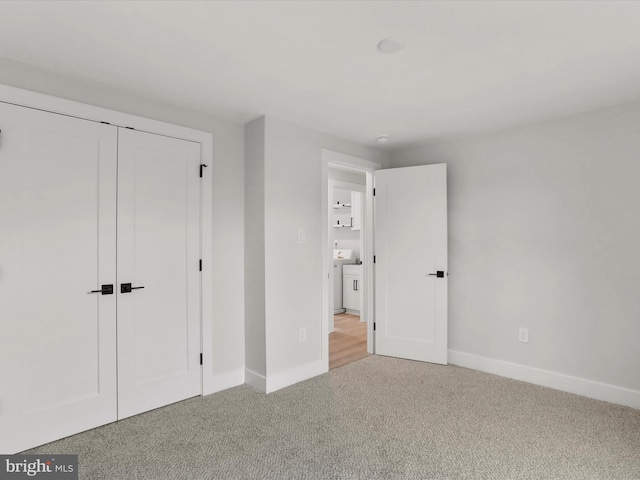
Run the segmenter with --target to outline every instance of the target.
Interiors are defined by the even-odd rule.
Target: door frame
[[[201,350],[203,354],[203,364],[201,368],[201,395],[212,393],[218,390],[219,379],[214,375],[213,354],[213,340],[214,312],[212,303],[213,283],[213,205],[212,176],[213,164],[213,133],[172,124],[61,98],[0,84],[0,101],[17,105],[75,117],[89,121],[102,122],[121,127],[127,127],[146,132],[196,142],[201,145],[201,162],[210,168],[204,168],[200,192],[201,198],[200,212],[201,220],[200,256],[203,261],[200,285],[200,300]]]
[[[322,360],[325,364],[325,371],[329,371],[329,316],[333,317],[332,295],[329,294],[331,273],[333,269],[333,245],[330,240],[329,229],[329,207],[329,180],[328,176],[329,168],[333,167],[365,174],[366,180],[363,202],[364,211],[363,250],[361,257],[363,264],[363,303],[360,315],[367,321],[367,353],[374,353],[373,323],[374,319],[374,306],[373,288],[374,284],[373,265],[373,172],[381,168],[382,164],[357,157],[326,149],[321,149],[322,211],[322,226],[321,257],[322,263],[321,320]]]

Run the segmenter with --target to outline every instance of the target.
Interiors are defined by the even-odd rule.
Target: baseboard
[[[212,375],[209,378],[207,382],[207,388],[203,390],[203,395],[208,395],[237,386],[241,385],[245,383],[245,373],[244,369],[238,369],[233,371]]]
[[[245,383],[251,386],[260,392],[265,393],[267,384],[266,377],[250,370],[245,368]]]
[[[448,350],[449,363],[460,366],[555,389],[613,403],[640,409],[640,391],[634,390],[563,374],[522,365],[452,350]]]
[[[321,360],[317,360],[279,373],[268,375],[266,385],[266,393],[270,393],[294,384],[308,379],[327,372],[328,370],[328,365],[326,361]]]

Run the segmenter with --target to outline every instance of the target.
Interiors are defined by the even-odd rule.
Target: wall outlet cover
[[[523,343],[528,343],[529,341],[529,330],[528,328],[520,327],[518,340]]]

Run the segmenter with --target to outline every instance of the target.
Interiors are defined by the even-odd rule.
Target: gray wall
[[[368,148],[270,117],[251,122],[247,127],[246,152],[258,152],[256,145],[263,141],[264,147],[263,167],[257,165],[253,154],[247,157],[247,169],[264,168],[264,172],[256,174],[257,178],[264,175],[264,247],[264,266],[247,262],[245,274],[247,279],[264,274],[264,307],[266,350],[266,372],[268,376],[318,361],[321,357],[322,229],[322,210],[327,208],[322,202],[322,188],[327,188],[322,182],[322,149],[325,148],[388,165],[390,157],[387,153]],[[247,207],[256,210],[249,198],[250,190],[254,188],[254,174],[247,172]],[[247,305],[259,299],[259,293],[247,283]],[[298,244],[298,230],[305,230],[306,243]],[[306,342],[299,342],[299,328],[306,328]],[[264,121],[264,140],[260,139],[259,123]],[[248,240],[247,248],[260,248],[253,240]],[[247,222],[252,213],[247,211]],[[257,311],[252,316],[260,319]]]
[[[321,359],[321,305],[322,271],[321,267],[322,235],[322,198],[321,164],[322,158],[321,152],[324,148],[388,165],[389,161],[388,154],[327,135],[321,134],[287,122],[267,117],[266,130],[266,200],[265,247],[266,279],[267,373],[272,374]],[[297,244],[297,232],[301,227],[306,233],[306,244]],[[298,334],[300,326],[307,329],[307,342],[299,342]]]
[[[391,167],[439,163],[448,164],[449,242],[449,349],[566,374],[640,391],[640,347],[640,114],[640,103],[623,107],[569,117],[491,134],[442,142],[394,153]],[[530,344],[518,343],[518,327],[530,328]]]
[[[261,117],[245,126],[245,235],[245,333],[245,368],[261,376],[266,376],[265,302],[265,248],[264,244],[265,230],[265,118]]]

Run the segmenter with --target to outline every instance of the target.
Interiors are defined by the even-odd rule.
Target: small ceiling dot
[[[403,49],[404,47],[404,42],[402,39],[395,37],[390,37],[382,40],[378,43],[377,47],[380,52],[388,54],[395,53]]]

